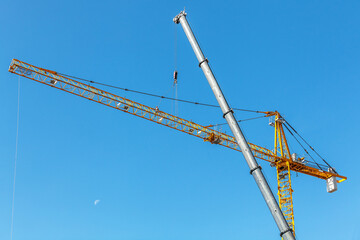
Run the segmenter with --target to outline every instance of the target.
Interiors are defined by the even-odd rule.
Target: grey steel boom
[[[280,231],[280,236],[286,240],[294,240],[295,238],[290,227],[289,227],[279,206],[267,182],[262,173],[261,168],[254,157],[240,128],[233,114],[233,112],[229,106],[222,92],[208,63],[208,61],[205,57],[191,29],[187,20],[185,11],[181,11],[173,20],[176,24],[181,23],[184,31],[192,47],[199,62],[199,66],[203,71],[223,112],[223,116],[226,120],[243,154],[250,169],[250,173],[254,178],[261,192],[272,215]]]

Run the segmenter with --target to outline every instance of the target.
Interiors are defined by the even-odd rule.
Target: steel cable
[[[14,169],[13,188],[12,203],[11,222],[11,232],[10,239],[12,240],[13,238],[13,229],[14,211],[15,195],[16,177],[16,172],[18,153],[18,143],[19,129],[19,125],[20,107],[20,77],[19,75],[18,82],[18,97],[17,112],[17,116],[16,135],[15,151],[14,164]]]
[[[160,98],[164,99],[177,101],[191,104],[205,106],[209,107],[220,108],[220,106],[211,104],[197,102],[183,99],[175,99],[177,98],[163,96],[151,93],[140,91],[135,90],[121,87],[103,83],[98,82],[86,79],[73,76],[61,73],[58,72],[57,74],[61,75],[66,77],[73,78],[95,84],[108,87],[125,91],[131,92],[148,96]],[[232,108],[233,110],[249,112],[258,113],[264,113],[263,111],[259,111],[246,109],[238,108]]]
[[[337,173],[335,169],[321,156],[320,155],[304,138],[289,124],[289,122],[284,119],[286,124],[301,138],[306,145],[308,145],[308,146],[325,164],[336,173]]]
[[[310,154],[306,149],[301,143],[295,136],[291,131],[286,125],[285,123],[284,125],[285,127],[289,132],[295,139],[303,149],[313,161],[318,167],[321,171],[322,169],[321,167]]]

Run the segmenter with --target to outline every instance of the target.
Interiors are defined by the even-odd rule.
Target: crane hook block
[[[177,80],[178,72],[175,70],[173,74],[174,84],[177,84]]]

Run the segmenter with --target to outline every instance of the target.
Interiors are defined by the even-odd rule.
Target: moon
[[[94,205],[96,205],[101,201],[99,200],[95,200],[94,203]]]

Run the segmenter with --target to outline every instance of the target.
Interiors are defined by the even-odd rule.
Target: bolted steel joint
[[[183,16],[186,16],[188,14],[184,11],[181,11],[180,13],[173,18],[174,23],[178,24],[180,22],[180,18]]]

